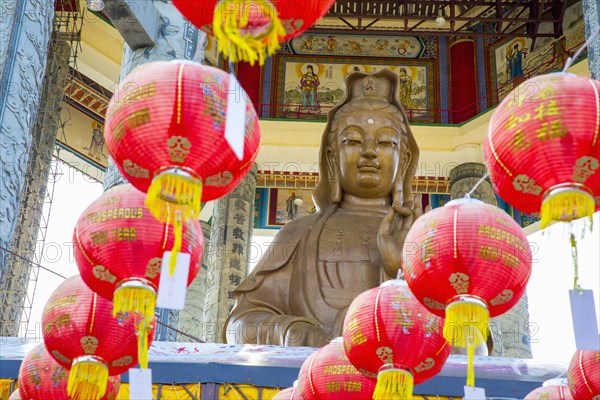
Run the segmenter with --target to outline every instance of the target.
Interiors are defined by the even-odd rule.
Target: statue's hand
[[[258,330],[249,329],[245,330],[249,333],[256,332],[256,336],[252,337],[248,336],[243,338],[242,343],[248,343],[265,345],[288,346],[300,346],[321,347],[320,343],[323,332],[318,323],[311,319],[290,315],[269,315],[265,317],[264,314],[248,325],[258,327]]]
[[[407,234],[415,220],[423,214],[420,194],[416,194],[413,198],[406,202],[401,206],[396,203],[392,203],[392,207],[382,221],[380,225],[377,237],[377,244],[383,259],[383,265],[387,278],[395,278],[399,269],[401,268],[404,242]]]
[[[286,329],[284,346],[297,346],[320,347],[323,345],[319,337],[319,330],[315,325],[302,321],[295,321]]]

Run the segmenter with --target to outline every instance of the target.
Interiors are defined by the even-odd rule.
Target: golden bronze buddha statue
[[[419,150],[398,97],[398,76],[386,69],[373,74],[353,73],[346,77],[346,94],[340,103],[329,112],[320,150],[320,179],[313,196],[317,209],[315,214],[290,221],[278,233],[252,273],[233,291],[237,302],[226,323],[225,335],[228,343],[239,343],[319,347],[341,335],[343,320],[350,303],[358,294],[396,276],[401,264],[404,239],[413,222],[422,213],[419,197],[413,195],[411,187],[419,156]]]

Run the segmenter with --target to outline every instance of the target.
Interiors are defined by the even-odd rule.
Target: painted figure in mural
[[[410,76],[408,76],[406,68],[399,68],[399,98],[400,102],[404,108],[412,109],[416,108],[412,102],[411,95],[412,97],[412,80]]]
[[[338,44],[337,38],[336,40],[335,37],[329,34],[327,42],[327,47],[328,51],[333,52],[336,48]]]
[[[313,49],[313,39],[314,39],[312,35],[307,35],[302,38],[304,39],[300,47],[300,49],[305,51],[309,51]]]
[[[318,76],[314,72],[312,65],[308,65],[306,72],[301,79],[300,83],[302,94],[302,101],[300,111],[303,112],[307,112],[318,113],[320,109],[318,101],[318,87],[320,84]]]
[[[298,209],[298,201],[297,203],[298,198],[296,196],[295,192],[292,192],[290,197],[287,198],[286,203],[286,210],[288,214],[288,220],[292,221],[296,217]]]
[[[97,123],[94,128],[92,135],[91,141],[89,147],[82,147],[86,150],[88,150],[88,155],[96,159],[97,160],[101,160],[107,157],[103,152],[103,148],[105,142],[102,130],[101,125]]]
[[[228,342],[279,345],[322,346],[341,334],[343,320],[350,303],[358,294],[396,276],[400,265],[404,239],[414,220],[422,214],[419,197],[414,197],[411,188],[419,157],[419,150],[398,98],[398,77],[392,72],[386,69],[373,74],[353,73],[346,77],[346,92],[343,99],[328,115],[328,122],[322,137],[320,156],[320,180],[312,196],[318,209],[314,214],[292,220],[282,228],[254,270],[233,293],[237,303],[229,317],[224,330]]]
[[[515,43],[513,47],[508,47],[506,51],[507,73],[509,77],[509,81],[512,81],[516,83],[519,83],[524,80],[523,61],[526,57],[528,53],[528,48],[519,49],[519,44]]]

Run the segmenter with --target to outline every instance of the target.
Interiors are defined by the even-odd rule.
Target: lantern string
[[[486,172],[482,177],[474,186],[469,192],[465,194],[464,198],[471,198],[471,196],[474,192],[489,175],[489,172]]]
[[[405,280],[404,275],[403,269],[401,268],[399,268],[397,274],[396,279],[399,280]]]
[[[579,277],[578,260],[578,252],[576,239],[574,233],[571,233],[570,237],[571,251],[572,259],[574,267],[574,279],[573,284],[574,289],[578,291],[582,291],[582,289],[578,281]]]
[[[11,250],[2,246],[0,246],[0,250],[4,251],[24,261],[33,267],[37,267],[47,271],[64,279],[68,279],[68,277],[62,275],[38,263],[36,263],[32,261],[27,258],[22,256]]]
[[[569,57],[566,62],[562,72],[566,72],[572,65],[575,60],[579,57],[582,51],[590,45],[600,32],[600,28],[598,28],[587,40],[578,50],[574,55],[573,57]]]

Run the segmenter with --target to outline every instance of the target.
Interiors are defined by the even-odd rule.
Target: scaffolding
[[[32,142],[24,184],[22,190],[19,213],[11,249],[2,249],[8,254],[7,261],[9,266],[2,279],[0,290],[0,336],[14,336],[28,332],[30,319],[40,272],[54,193],[55,183],[61,174],[59,162],[60,150],[56,140],[66,143],[65,129],[71,118],[69,107],[64,107],[68,102],[70,93],[64,91],[74,87],[71,82],[74,78],[69,66],[76,68],[77,55],[80,50],[81,32],[84,19],[85,8],[80,9],[74,0],[56,0],[52,31],[49,43],[47,64],[37,117],[32,129]]]

